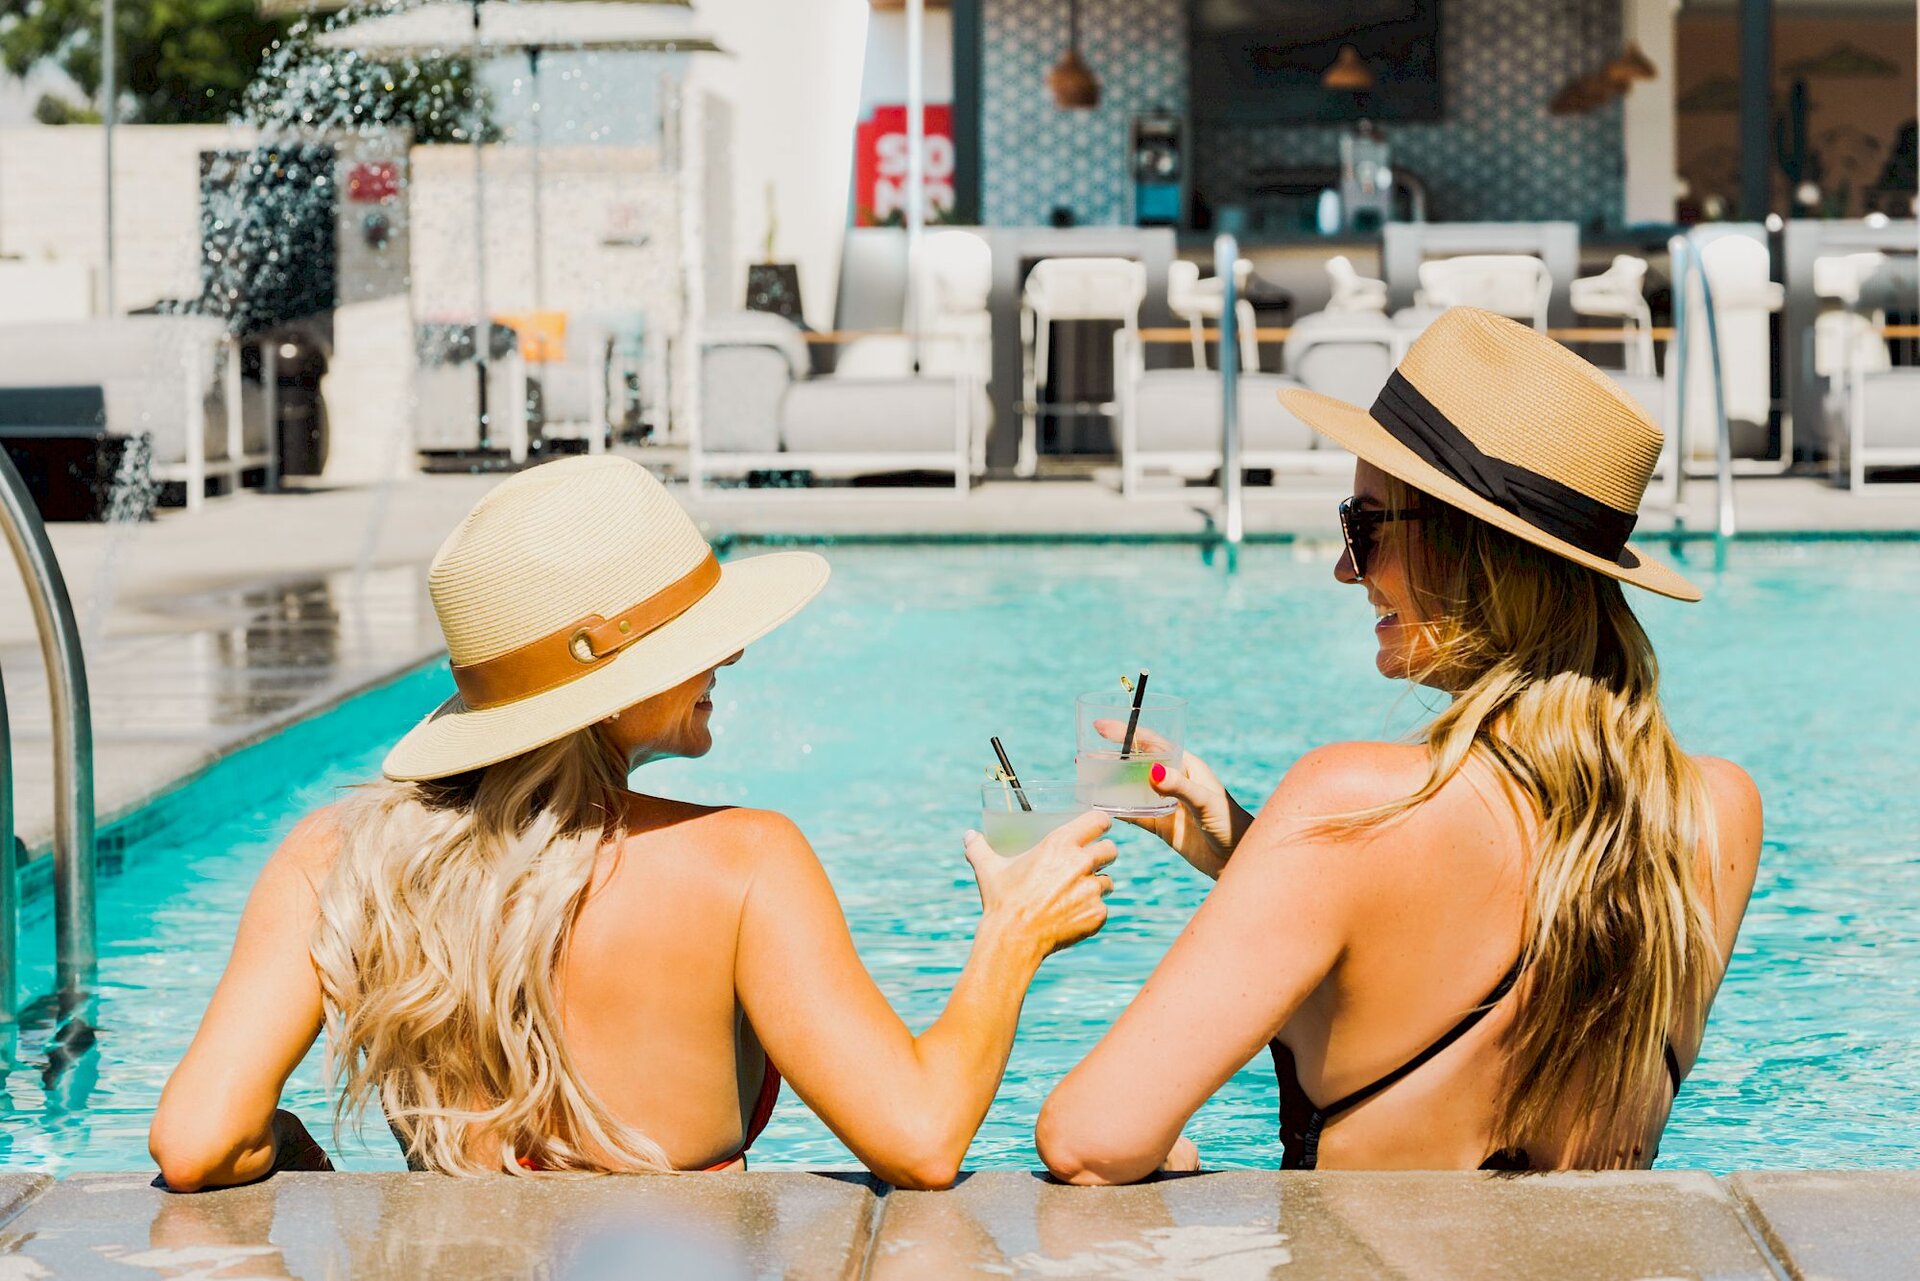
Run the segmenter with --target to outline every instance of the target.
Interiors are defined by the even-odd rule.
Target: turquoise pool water
[[[1358,592],[1332,583],[1329,546],[1249,547],[1234,573],[1188,546],[1111,546],[830,548],[836,576],[821,600],[724,676],[711,757],[647,767],[637,785],[706,801],[748,803],[789,812],[813,838],[845,903],[861,953],[892,1001],[916,1027],[935,1016],[963,957],[977,908],[957,836],[974,819],[990,734],[1000,734],[1030,775],[1065,770],[1072,754],[1072,696],[1150,663],[1155,686],[1192,699],[1190,741],[1252,803],[1301,751],[1326,740],[1396,734],[1419,719],[1422,699],[1373,675],[1371,613]],[[1717,568],[1710,545],[1692,544],[1679,557],[1709,588],[1701,607],[1637,597],[1665,661],[1671,710],[1687,747],[1740,759],[1760,781],[1769,812],[1761,885],[1699,1065],[1679,1099],[1660,1164],[1709,1169],[1910,1165],[1920,1088],[1920,699],[1909,659],[1920,631],[1920,542],[1735,543]],[[98,1047],[49,1088],[43,1081],[47,1024],[28,1022],[0,1094],[0,1160],[51,1172],[144,1167],[146,1119],[223,966],[235,919],[257,867],[297,816],[374,772],[387,744],[450,686],[442,667],[415,674],[229,761],[174,799],[101,880],[102,1030]],[[1029,1001],[1007,1081],[970,1155],[971,1166],[1032,1165],[1031,1124],[1041,1099],[1135,991],[1206,888],[1177,858],[1135,833],[1123,839],[1111,925],[1097,939],[1049,962]],[[1191,1130],[1210,1166],[1275,1165],[1274,1084],[1263,1055],[1197,1116]],[[756,1166],[848,1166],[851,1157],[791,1095],[754,1151]],[[400,1165],[378,1124],[338,1145],[352,1169]],[[297,1072],[288,1102],[312,1118],[326,1114],[317,1053]],[[29,907],[22,956],[35,963],[52,955],[44,896]],[[30,991],[45,991],[50,968],[28,968]]]

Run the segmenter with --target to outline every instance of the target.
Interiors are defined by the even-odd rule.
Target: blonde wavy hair
[[[1530,805],[1538,819],[1528,874],[1517,1016],[1507,1037],[1508,1065],[1496,1108],[1495,1141],[1504,1148],[1565,1132],[1573,1165],[1600,1169],[1637,1163],[1646,1128],[1667,1104],[1664,1054],[1675,1025],[1703,1016],[1714,990],[1719,957],[1712,914],[1698,874],[1702,851],[1712,852],[1714,831],[1703,779],[1674,739],[1659,701],[1656,657],[1618,582],[1534,546],[1388,476],[1387,508],[1421,508],[1421,521],[1389,523],[1381,538],[1399,550],[1432,653],[1413,679],[1455,691],[1453,700],[1424,730],[1430,759],[1427,779],[1413,795],[1347,819],[1364,827],[1388,821],[1433,796],[1472,758],[1484,762]]]
[[[339,810],[340,849],[322,894],[312,957],[322,984],[329,1076],[336,1087],[336,1125],[377,1101],[414,1168],[461,1174],[670,1169],[660,1145],[612,1115],[581,1080],[565,1044],[554,978],[602,848],[622,835],[624,768],[591,728],[470,774],[424,783],[381,782],[358,791]]]

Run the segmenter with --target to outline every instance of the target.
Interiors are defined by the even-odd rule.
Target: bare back
[[[557,973],[567,1047],[583,1081],[614,1114],[661,1144],[677,1168],[706,1168],[739,1152],[767,1061],[736,997],[735,972],[742,917],[755,867],[755,813],[638,796],[631,798],[626,839],[605,849]]]
[[[1386,824],[1356,831],[1326,829],[1325,816],[1362,811],[1412,795],[1426,779],[1428,749],[1406,744],[1348,743],[1317,749],[1296,763],[1235,849],[1214,889],[1113,1028],[1050,1096],[1037,1125],[1036,1140],[1057,1176],[1081,1182],[1131,1181],[1170,1151],[1193,1112],[1274,1041],[1290,1051],[1309,1110],[1322,1108],[1408,1064],[1494,992],[1520,953],[1534,821],[1526,805],[1482,765],[1470,764],[1431,798]],[[1323,1124],[1315,1163],[1320,1167],[1475,1169],[1494,1152],[1495,1109],[1505,1070],[1503,1037],[1526,993],[1521,985],[1464,1034],[1402,1078]],[[1720,980],[1753,884],[1760,843],[1760,800],[1746,774],[1727,762],[1699,757],[1717,827],[1718,867],[1701,858],[1700,881],[1714,916]],[[1571,1146],[1563,1134],[1526,1137],[1525,1157],[1533,1169],[1567,1165]],[[1680,1066],[1691,1065],[1700,1039],[1705,1010],[1669,1033]],[[1663,1114],[1624,1164],[1650,1163]]]
[[[1430,1045],[1493,992],[1519,955],[1529,861],[1538,823],[1524,799],[1475,758],[1437,794],[1360,846],[1354,857],[1376,865],[1362,919],[1333,970],[1285,1025],[1278,1039],[1293,1051],[1301,1087],[1316,1102],[1336,1100],[1388,1074]],[[1525,997],[1524,981],[1454,1044],[1378,1095],[1329,1123],[1319,1142],[1321,1168],[1472,1168],[1490,1153],[1499,1089],[1504,1076],[1503,1039]],[[1753,785],[1726,761],[1697,760],[1709,784],[1723,865],[1717,875],[1702,850],[1700,884],[1714,911],[1722,974],[1752,887],[1758,853],[1757,797],[1750,831],[1744,805]],[[1383,796],[1407,795],[1424,781],[1428,757],[1424,746],[1363,745]],[[1698,1052],[1705,1010],[1670,1032],[1674,1054],[1684,1072]],[[1529,1155],[1537,1166],[1561,1166],[1563,1134],[1530,1139]],[[1666,1114],[1663,1108],[1631,1164],[1650,1164]]]

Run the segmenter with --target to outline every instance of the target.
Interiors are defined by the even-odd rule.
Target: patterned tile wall
[[[1132,221],[1132,195],[1126,161],[1127,135],[1133,115],[1154,109],[1183,114],[1187,106],[1187,0],[1081,0],[1081,54],[1102,83],[1101,105],[1094,110],[1062,110],[1054,105],[1044,79],[1068,44],[1068,0],[983,0],[981,115],[982,149],[982,219],[988,225],[1046,225],[1055,206],[1067,206],[1080,224],[1112,224]]]
[[[1624,188],[1620,106],[1572,117],[1550,116],[1545,105],[1563,83],[1601,62],[1619,44],[1618,0],[1441,0],[1444,115],[1438,122],[1387,125],[1396,160],[1426,181],[1434,220],[1571,219],[1588,226],[1618,224]],[[1067,205],[1085,224],[1132,220],[1124,153],[1129,117],[1152,106],[1184,110],[1187,55],[1186,0],[1091,0],[1082,3],[1083,53],[1106,89],[1098,112],[1063,112],[1052,106],[1043,77],[1066,43],[1066,0],[983,0],[982,134],[983,220],[991,224],[1042,223],[1055,205]],[[1207,125],[1195,137],[1195,190],[1214,203],[1233,199],[1244,174],[1255,168],[1337,164],[1339,125]]]

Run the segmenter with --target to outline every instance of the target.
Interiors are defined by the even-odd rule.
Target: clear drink
[[[1083,802],[1115,815],[1142,816],[1170,813],[1176,803],[1153,790],[1150,775],[1156,763],[1176,767],[1182,758],[1186,700],[1162,693],[1146,692],[1136,714],[1130,695],[1122,691],[1115,694],[1083,694],[1076,701],[1076,776]],[[1133,725],[1129,744],[1128,724]]]
[[[1013,789],[1006,784],[997,782],[983,785],[980,830],[997,853],[1009,857],[1026,852],[1057,828],[1088,811],[1092,806],[1080,799],[1077,784],[1065,781],[1043,781],[1024,785],[1020,790],[1031,809],[1023,809]]]
[[[1169,813],[1176,806],[1174,801],[1154,791],[1150,776],[1154,764],[1176,764],[1179,758],[1176,752],[1145,753],[1137,751],[1124,756],[1116,750],[1083,751],[1076,756],[1077,779],[1082,798],[1090,805],[1113,814],[1140,816]]]

